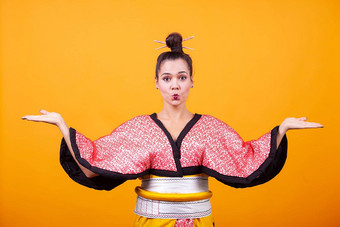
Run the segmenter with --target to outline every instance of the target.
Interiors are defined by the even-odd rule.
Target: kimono
[[[236,131],[227,124],[211,115],[195,113],[194,117],[186,124],[175,142],[155,113],[148,115],[139,115],[121,124],[108,135],[93,141],[74,129],[70,127],[70,137],[72,148],[79,163],[99,176],[91,178],[87,178],[76,163],[70,152],[64,139],[62,139],[60,151],[60,161],[63,168],[70,177],[79,184],[98,190],[111,190],[127,180],[141,178],[150,175],[165,177],[184,177],[190,175],[204,174],[215,178],[224,184],[237,188],[251,187],[267,182],[276,176],[284,166],[287,155],[287,138],[285,134],[278,148],[276,144],[279,126],[275,126],[272,130],[255,140],[245,142]]]

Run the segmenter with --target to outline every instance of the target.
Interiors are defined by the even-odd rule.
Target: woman
[[[233,187],[248,187],[265,183],[277,175],[281,170],[286,160],[287,148],[287,139],[285,133],[291,129],[314,128],[324,127],[318,123],[306,122],[307,117],[295,118],[286,118],[281,125],[276,127],[256,140],[244,142],[238,134],[227,124],[209,115],[193,114],[186,108],[186,100],[190,90],[193,86],[192,67],[192,61],[190,56],[182,52],[182,36],[176,32],[167,36],[166,43],[172,51],[161,53],[157,60],[155,80],[156,88],[160,90],[165,103],[161,112],[148,115],[141,115],[133,118],[117,127],[111,134],[92,141],[74,129],[68,127],[60,114],[41,110],[42,115],[29,115],[22,118],[27,120],[50,123],[58,126],[63,135],[61,147],[60,160],[64,169],[72,179],[81,184],[95,189],[110,190],[129,179],[142,178],[142,186],[136,188],[137,200],[135,211],[137,215],[135,226],[213,226],[210,201],[211,193],[208,188],[208,176],[214,177],[223,183]]]

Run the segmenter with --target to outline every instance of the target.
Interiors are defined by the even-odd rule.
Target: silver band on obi
[[[146,199],[139,196],[137,196],[137,203],[134,212],[138,215],[150,218],[167,219],[180,219],[199,218],[209,216],[211,213],[211,206],[210,199],[201,200],[197,201],[179,202],[175,202],[155,200]]]
[[[152,177],[147,179],[143,179],[141,187],[136,187],[137,199],[136,207],[134,212],[138,215],[150,218],[167,219],[183,219],[200,218],[208,216],[211,214],[211,207],[210,198],[213,194],[209,191],[208,184],[208,177],[199,175],[198,176],[182,177]]]

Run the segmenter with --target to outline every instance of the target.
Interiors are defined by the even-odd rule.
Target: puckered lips
[[[176,100],[179,98],[179,94],[176,93],[172,95],[173,99]]]

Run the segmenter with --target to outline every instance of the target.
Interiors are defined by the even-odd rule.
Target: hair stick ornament
[[[163,41],[154,40],[154,42],[165,44],[167,43]],[[190,39],[194,38],[194,36],[189,37],[184,39],[183,40],[182,42],[186,41]],[[167,47],[167,45],[163,46],[162,46],[155,49],[156,50],[161,49]],[[195,50],[193,48],[189,48],[189,47],[182,46],[182,48],[190,49],[191,50]]]
[[[194,50],[193,48],[189,48],[189,47],[182,46],[182,47],[187,49]]]
[[[192,37],[185,38],[183,41],[183,42],[190,39],[194,38],[194,36],[190,36]]]
[[[153,40],[156,42],[165,44],[167,43],[163,41]]]
[[[156,50],[167,47],[166,45],[155,49]]]

